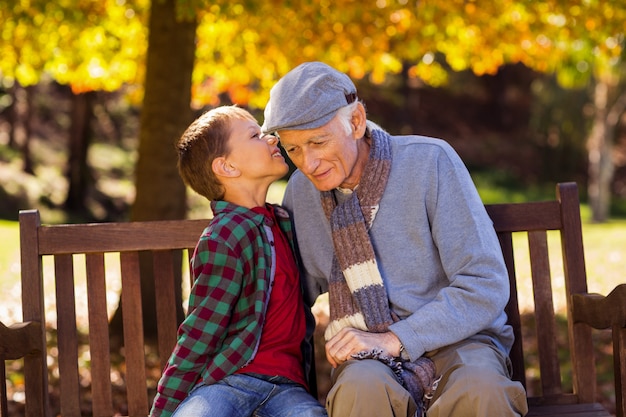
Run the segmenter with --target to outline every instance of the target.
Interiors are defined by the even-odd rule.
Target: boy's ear
[[[239,170],[230,163],[224,156],[215,158],[212,162],[212,169],[214,173],[218,176],[225,177],[236,177],[240,174]]]

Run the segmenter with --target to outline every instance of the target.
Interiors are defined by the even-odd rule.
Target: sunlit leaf
[[[429,54],[439,53],[454,72],[470,69],[479,75],[496,73],[505,63],[521,63],[537,71],[555,73],[564,86],[580,86],[593,77],[611,78],[622,73],[626,27],[626,0],[571,2],[558,0],[534,1],[495,0],[491,2],[428,0],[359,2],[355,0],[292,0],[288,1],[216,0],[178,0],[177,13],[179,19],[198,18],[196,62],[193,75],[193,106],[216,105],[225,93],[231,101],[258,107],[264,106],[270,89],[279,77],[303,61],[318,60],[328,63],[358,79],[368,76],[372,82],[382,83],[389,73],[398,73],[406,65],[413,68],[413,76],[435,87],[446,82],[446,69],[439,64],[422,60]],[[132,86],[133,97],[140,97],[147,45],[147,22],[150,0],[107,0],[98,2],[93,0],[29,1],[10,0],[0,3],[0,54],[0,76],[27,84],[36,83],[44,72],[77,91],[118,89],[122,86]]]

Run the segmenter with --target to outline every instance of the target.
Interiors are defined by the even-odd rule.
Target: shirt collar
[[[257,224],[261,224],[266,223],[266,219],[273,221],[271,218],[269,219],[263,214],[256,212],[245,207],[224,201],[220,200],[216,201],[211,201],[210,206],[214,216],[220,214],[224,214],[232,212],[242,216],[253,221]],[[274,214],[279,222],[289,218],[288,213],[282,208],[280,206],[272,205]]]
[[[235,213],[245,218],[253,220],[255,223],[259,224],[263,223],[265,217],[263,214],[257,213],[245,207],[224,201],[211,201],[210,205],[214,216],[221,214],[231,213]]]

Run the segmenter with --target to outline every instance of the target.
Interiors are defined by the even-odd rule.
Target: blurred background
[[[3,0],[0,4],[0,264],[1,321],[19,321],[19,238],[16,221],[20,209],[39,208],[44,223],[173,219],[210,216],[206,202],[185,188],[177,173],[174,142],[193,119],[213,106],[235,103],[249,109],[262,124],[262,111],[274,82],[303,61],[322,60],[353,78],[371,119],[393,134],[411,133],[445,138],[459,153],[469,169],[485,203],[519,201],[553,197],[555,182],[576,180],[581,192],[591,289],[604,293],[624,280],[626,228],[626,1],[567,1],[379,0],[368,2],[349,0],[134,0]],[[283,182],[271,190],[270,201],[280,202]],[[599,376],[610,382],[611,370],[608,363]],[[20,387],[17,375],[9,387]],[[603,400],[610,403],[610,391]]]
[[[185,217],[193,206],[177,174],[172,144],[195,116],[215,105],[235,103],[251,109],[262,123],[262,111],[272,85],[291,68],[304,61],[321,60],[352,76],[372,118],[392,133],[414,133],[440,137],[452,143],[475,176],[527,191],[564,180],[577,180],[596,222],[626,213],[626,132],[623,121],[626,102],[624,48],[626,25],[626,2],[497,0],[492,2],[380,0],[364,4],[353,0],[229,1],[179,0],[150,1],[34,0],[4,0],[0,5],[0,218],[16,219],[19,208],[40,208],[44,221],[169,219]]]

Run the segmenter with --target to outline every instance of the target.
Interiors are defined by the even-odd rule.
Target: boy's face
[[[269,179],[272,181],[282,178],[288,171],[288,166],[280,151],[277,138],[270,135],[262,135],[260,127],[256,121],[247,119],[233,119],[231,123],[231,133],[228,142],[228,146],[230,150],[227,159],[237,167],[241,172],[243,176],[252,179]]]

